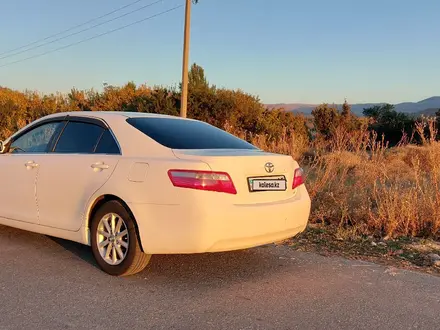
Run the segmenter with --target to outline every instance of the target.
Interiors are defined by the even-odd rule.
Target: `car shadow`
[[[293,271],[295,260],[278,256],[274,251],[275,247],[271,244],[266,246],[250,249],[227,252],[192,254],[153,255],[147,268],[136,275],[119,279],[139,284],[139,281],[167,286],[177,286],[190,288],[195,287],[199,289],[203,287],[211,289],[258,278],[268,278],[275,275],[280,271]],[[77,243],[57,238],[51,237],[49,238],[63,248],[94,267],[100,269],[95,261],[90,247]]]
[[[94,258],[90,247],[79,243],[58,238],[49,236],[45,236],[48,238],[52,241],[54,242],[67,251],[68,251],[77,257],[97,268],[99,268],[99,267]]]
[[[208,290],[226,285],[232,285],[263,278],[268,279],[281,271],[285,271],[290,265],[271,251],[275,248],[269,246],[228,252],[198,254],[178,255],[157,255],[153,256],[150,263],[142,274],[138,274],[146,280],[168,285],[170,284],[184,286],[195,287],[199,290],[205,286]]]
[[[143,271],[133,276],[127,277],[121,279],[115,278],[109,281],[120,281],[124,280],[128,283],[141,284],[138,282],[161,284],[173,287],[177,286],[186,287],[221,286],[261,278],[265,280],[286,271],[293,275],[301,271],[298,265],[303,257],[296,255],[294,259],[291,254],[286,255],[282,246],[266,245],[266,246],[244,250],[226,252],[197,254],[153,255],[149,264]],[[99,270],[99,274],[106,276],[100,269],[94,258],[90,247],[82,244],[46,235],[32,233],[9,227],[0,226],[0,242],[9,241],[18,247],[26,246],[32,249],[38,248],[40,254],[46,252],[53,257],[54,246],[58,246],[57,251],[64,251]]]
[[[203,287],[212,288],[216,286],[221,287],[225,285],[261,279],[264,281],[277,276],[281,273],[288,271],[292,275],[301,276],[302,267],[298,267],[304,257],[299,254],[293,255],[282,246],[266,245],[266,246],[244,250],[227,252],[178,255],[153,255],[149,264],[142,272],[130,277],[108,279],[112,282],[124,281],[128,284],[132,283],[136,285],[152,283],[169,287],[192,288],[196,287],[199,289]],[[82,244],[46,235],[42,235],[8,227],[0,226],[0,241],[11,241],[15,246],[20,247],[26,246],[33,249],[38,249],[40,253],[47,253],[52,256],[55,247],[58,252],[65,251],[89,265],[99,270],[98,274],[107,275],[100,270],[94,258],[90,247]]]

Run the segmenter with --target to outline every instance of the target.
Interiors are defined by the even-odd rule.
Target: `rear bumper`
[[[305,187],[301,187],[293,198],[281,202],[246,205],[230,205],[218,204],[198,206],[172,205],[129,204],[138,224],[141,243],[145,253],[154,254],[175,254],[198,253],[228,251],[248,248],[271,243],[292,237],[305,230],[309,218],[311,201]]]

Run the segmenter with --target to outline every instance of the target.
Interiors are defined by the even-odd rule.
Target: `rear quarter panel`
[[[201,202],[201,197],[212,199],[213,194],[207,194],[203,192],[189,189],[176,188],[172,184],[168,176],[168,170],[173,168],[203,170],[210,170],[209,166],[205,163],[196,161],[184,161],[167,157],[149,158],[141,157],[143,158],[122,158],[110,179],[93,195],[88,204],[88,216],[96,200],[105,195],[113,195],[121,199],[130,206],[133,204],[156,205],[175,205],[193,203],[196,201]],[[135,219],[139,222],[143,219]]]

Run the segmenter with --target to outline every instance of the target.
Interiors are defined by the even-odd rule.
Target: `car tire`
[[[135,274],[143,270],[148,264],[152,256],[142,252],[135,222],[133,218],[127,210],[120,202],[113,200],[106,203],[100,207],[94,215],[91,221],[91,244],[93,255],[97,263],[102,270],[107,273],[114,276],[127,276]],[[117,233],[118,225],[120,233]]]

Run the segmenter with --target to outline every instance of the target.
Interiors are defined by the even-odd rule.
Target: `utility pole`
[[[191,7],[191,5],[193,0],[186,0],[185,19],[184,38],[184,42],[182,74],[182,84],[181,99],[181,103],[180,116],[186,118],[187,116],[188,92],[188,68],[189,56],[190,34]]]

